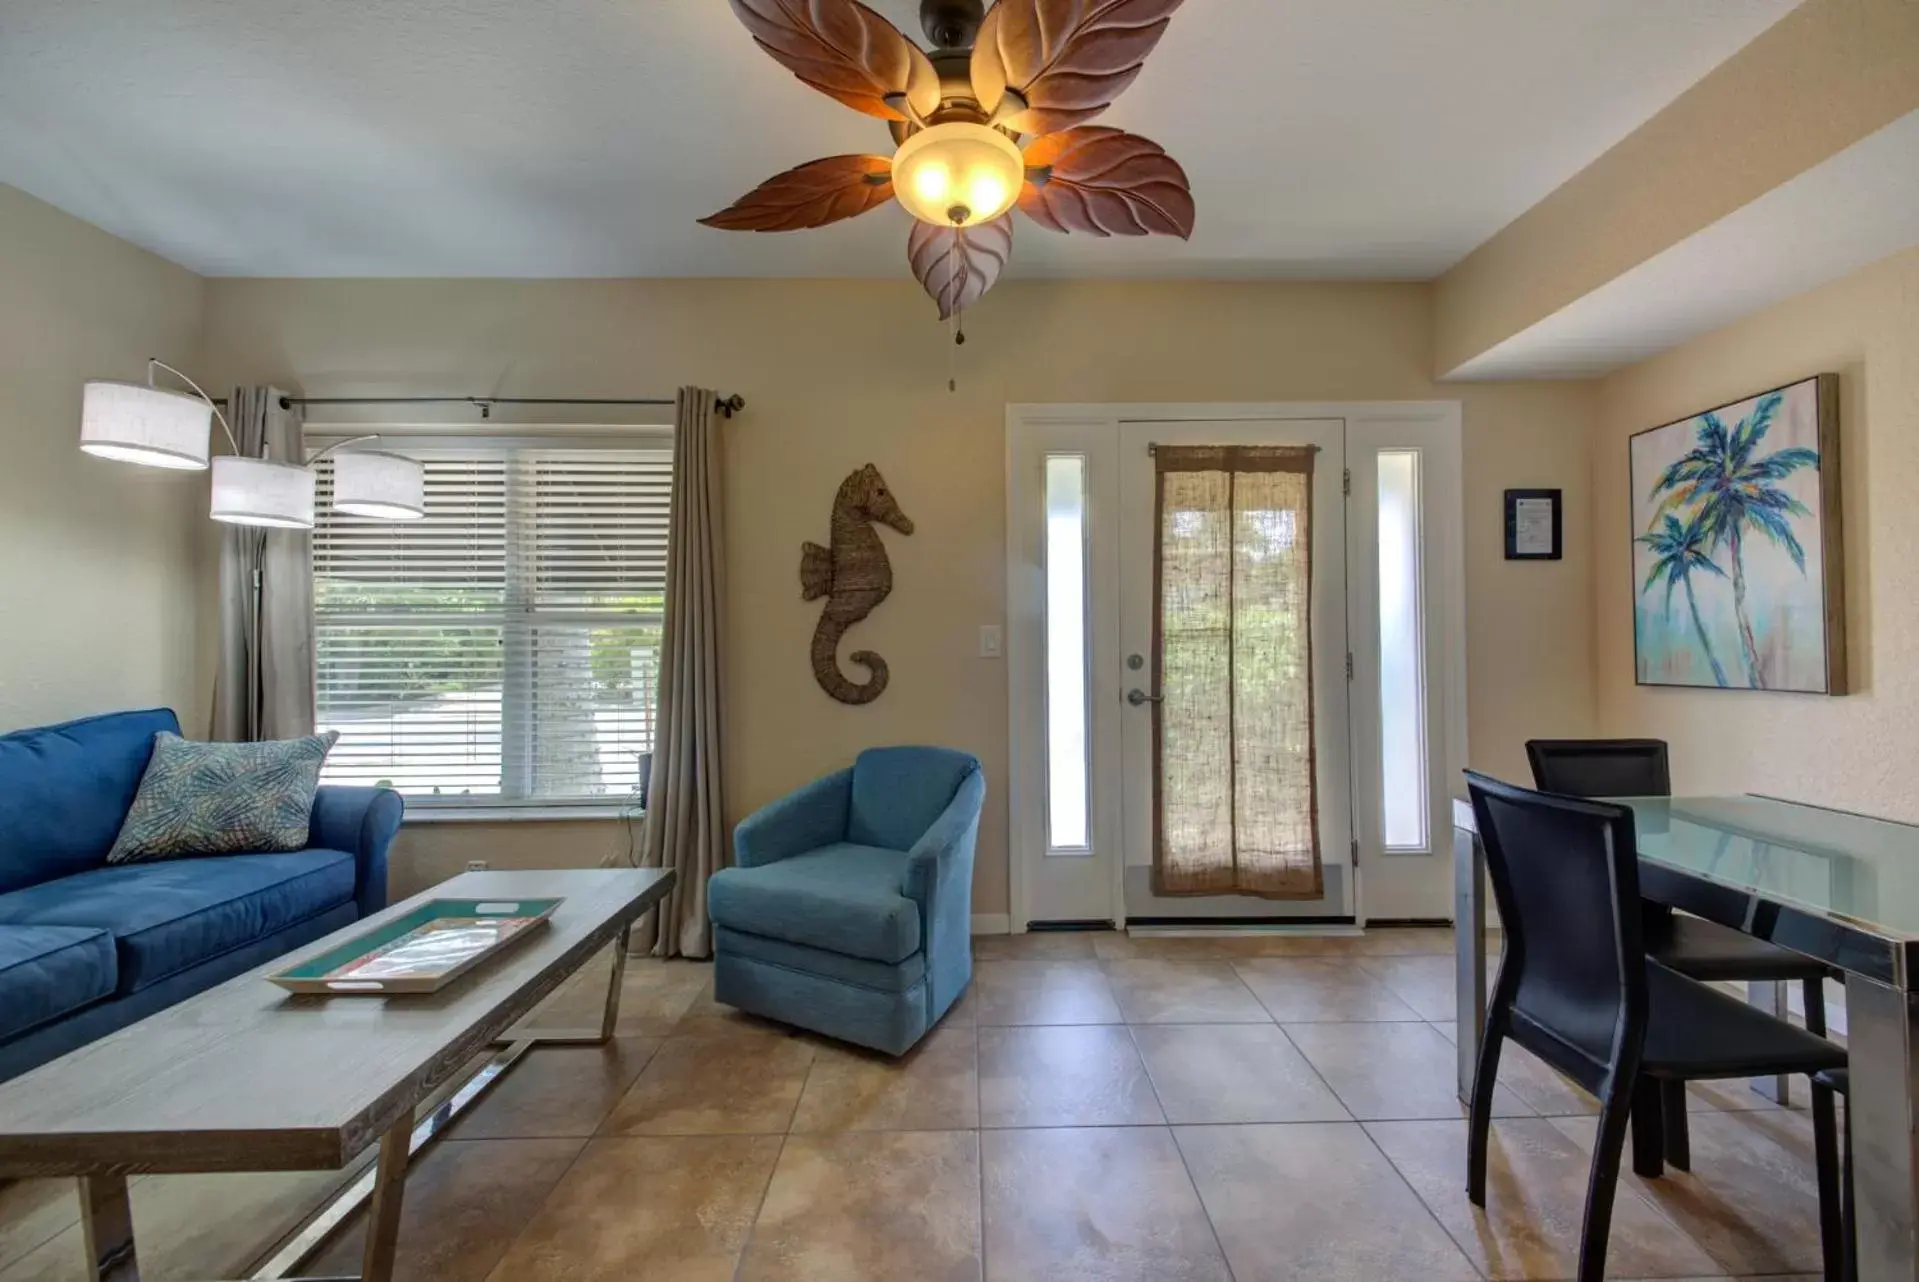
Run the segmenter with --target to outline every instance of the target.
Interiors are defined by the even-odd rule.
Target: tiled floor
[[[1398,929],[1355,939],[1158,940],[1086,935],[979,939],[976,984],[936,1033],[897,1063],[739,1016],[712,1002],[706,966],[637,962],[628,971],[618,1039],[611,1047],[536,1050],[417,1167],[408,1188],[399,1275],[408,1282],[657,1279],[661,1282],[1043,1279],[1047,1282],[1437,1282],[1570,1277],[1595,1105],[1535,1059],[1509,1055],[1499,1098],[1489,1209],[1475,1210],[1463,1197],[1464,1123],[1454,1096],[1448,932]],[[1652,1279],[1790,1278],[1818,1270],[1809,1122],[1733,1084],[1694,1094],[1694,1173],[1622,1182],[1611,1241],[1615,1277]],[[152,1253],[150,1278],[204,1277],[261,1218],[251,1202],[228,1209],[202,1184],[154,1179],[135,1187],[135,1215],[148,1222],[162,1199],[194,1208],[196,1233]],[[0,1191],[0,1282],[79,1278],[78,1245],[43,1186]],[[357,1225],[311,1262],[313,1273],[351,1273],[357,1265]],[[548,1017],[573,1024],[596,1003],[594,968]],[[253,1199],[273,1188],[269,1177],[251,1177]]]

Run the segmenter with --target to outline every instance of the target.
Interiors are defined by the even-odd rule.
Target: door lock
[[[1148,704],[1160,704],[1163,700],[1163,696],[1157,695],[1149,695],[1139,688],[1133,688],[1126,694],[1126,701],[1131,705],[1136,707]]]

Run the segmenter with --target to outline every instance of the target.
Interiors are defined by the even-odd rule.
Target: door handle
[[[1126,700],[1129,704],[1136,707],[1148,704],[1160,704],[1163,700],[1163,696],[1157,695],[1149,695],[1139,688],[1133,688],[1127,692]]]

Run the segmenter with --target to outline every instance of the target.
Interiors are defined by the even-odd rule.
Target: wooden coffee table
[[[136,1282],[139,1276],[126,1176],[133,1173],[340,1170],[378,1140],[378,1165],[348,1187],[254,1277],[282,1277],[371,1194],[362,1276],[370,1282],[392,1279],[408,1162],[534,1044],[604,1042],[614,1031],[629,927],[671,890],[676,874],[663,869],[469,872],[0,1086],[0,1177],[77,1177],[91,1277],[99,1282]],[[563,896],[547,928],[432,995],[398,997],[297,997],[268,982],[264,976],[435,897],[504,899]],[[592,956],[611,948],[612,975],[599,1028],[519,1031],[514,1026]],[[505,1047],[424,1118],[415,1113],[491,1045],[505,1039]]]

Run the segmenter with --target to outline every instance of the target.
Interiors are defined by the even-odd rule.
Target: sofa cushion
[[[6,1040],[113,994],[116,980],[116,960],[112,937],[98,928],[53,926],[0,927],[0,1040]]]
[[[881,962],[900,962],[919,950],[921,939],[919,907],[900,892],[906,856],[901,851],[847,843],[837,843],[759,867],[725,869],[713,875],[708,884],[709,913],[714,923],[739,931]]]
[[[965,778],[979,767],[976,759],[966,753],[934,747],[893,747],[864,750],[855,761],[847,837],[849,841],[905,851],[911,848],[939,818],[953,800]]]
[[[305,849],[320,771],[339,734],[335,731],[297,739],[248,742],[191,742],[168,732],[156,736],[152,757],[106,861],[115,864],[147,860],[260,851],[289,852]]]
[[[156,733],[179,731],[179,722],[171,710],[159,709],[94,717],[0,736],[0,894],[103,865],[147,767]]]
[[[104,867],[0,896],[0,925],[92,926],[108,931],[117,945],[118,993],[127,994],[354,899],[355,863],[351,853],[315,849],[289,853],[246,854]]]

